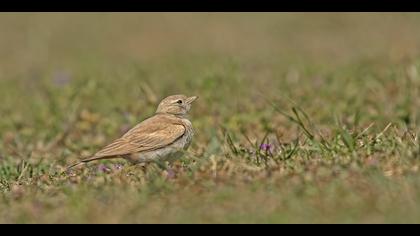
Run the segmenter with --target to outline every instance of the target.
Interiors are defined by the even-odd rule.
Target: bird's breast
[[[184,145],[183,144],[183,149],[187,150],[186,149],[188,148],[192,141],[192,139],[194,135],[194,130],[192,126],[192,123],[187,119],[183,119],[184,126],[186,129],[184,134],[182,138],[180,139],[182,140]]]

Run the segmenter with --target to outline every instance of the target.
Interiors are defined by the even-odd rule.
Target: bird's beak
[[[195,101],[198,97],[199,96],[191,96],[193,97],[189,97],[186,99],[186,103],[190,104]]]

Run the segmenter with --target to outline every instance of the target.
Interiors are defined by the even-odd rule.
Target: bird
[[[137,164],[141,163],[173,161],[181,157],[191,144],[194,134],[194,130],[191,123],[188,118],[188,113],[191,109],[191,105],[199,96],[193,96],[189,97],[181,94],[179,95],[172,95],[165,98],[160,102],[154,115],[146,119],[135,126],[119,138],[115,140],[101,149],[92,156],[82,160],[68,167],[70,169],[78,165],[98,160],[118,158],[123,158],[133,164]]]

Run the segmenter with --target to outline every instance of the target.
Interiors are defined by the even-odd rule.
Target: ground
[[[0,13],[0,20],[0,139],[0,223],[420,223],[420,152],[419,141],[420,37],[420,14],[332,13],[205,13]],[[188,153],[167,169],[153,164],[145,167],[133,166],[123,160],[100,161],[65,172],[66,166],[92,154],[142,120],[152,115],[160,98],[179,93],[201,97],[193,105],[190,115],[196,134]]]

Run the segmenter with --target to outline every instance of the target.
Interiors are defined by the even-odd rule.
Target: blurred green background
[[[419,119],[420,14],[414,13],[0,13],[0,20],[0,175],[0,222],[182,222],[210,223],[219,222],[251,223],[318,222],[418,222],[420,198],[418,168],[419,144],[417,139]],[[148,174],[124,165],[123,170],[91,167],[69,175],[60,173],[64,167],[82,156],[87,156],[154,112],[160,99],[170,94],[200,95],[191,112],[191,119],[197,132],[189,155],[174,166],[178,177],[169,180],[161,170],[149,170]],[[260,154],[258,143],[267,143],[275,147],[274,155]],[[292,108],[299,109],[302,123],[288,119],[284,113],[296,118]],[[104,164],[112,167],[113,161]]]

